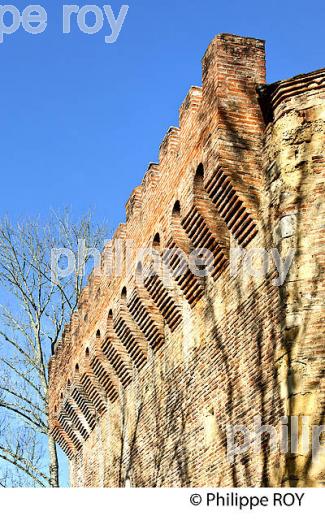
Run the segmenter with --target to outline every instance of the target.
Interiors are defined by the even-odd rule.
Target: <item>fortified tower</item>
[[[159,164],[150,164],[141,185],[135,188],[126,205],[126,222],[120,225],[102,254],[102,264],[93,272],[50,363],[50,427],[55,438],[70,459],[72,486],[245,486],[322,485],[325,475],[324,452],[311,449],[312,427],[324,422],[324,338],[321,328],[321,314],[324,291],[324,155],[325,69],[266,86],[264,41],[221,33],[211,42],[202,61],[203,73],[202,87],[191,87],[179,111],[179,128],[170,127],[160,147]],[[279,437],[288,424],[289,443],[286,450],[273,449],[265,435],[258,450],[252,449],[245,431],[259,436],[258,424],[272,426]],[[245,433],[231,438],[235,428],[241,427]],[[307,432],[308,447],[302,444],[303,427]],[[298,446],[291,433],[297,426]]]

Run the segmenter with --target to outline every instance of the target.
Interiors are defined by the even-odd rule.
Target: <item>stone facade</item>
[[[92,274],[81,295],[79,304],[50,362],[50,424],[53,435],[70,459],[72,486],[319,486],[325,482],[325,452],[311,453],[311,426],[323,424],[325,401],[324,368],[325,347],[322,325],[322,307],[324,291],[324,189],[325,69],[266,86],[264,41],[221,33],[211,42],[203,59],[203,87],[192,87],[180,109],[179,128],[170,128],[160,148],[159,164],[150,164],[141,185],[135,189],[126,205],[126,224],[121,224],[102,254],[102,264]],[[290,440],[297,425],[299,445],[289,441],[288,449],[271,449],[268,434],[263,434],[260,449],[254,451],[241,433],[234,438],[237,452],[229,452],[231,426],[242,425],[253,432],[257,418],[280,434],[287,421]],[[202,247],[213,253],[207,277],[186,266],[181,274],[174,269],[182,262],[178,251],[188,254]],[[287,260],[289,269],[284,281],[279,279],[279,257]],[[163,258],[169,277],[161,266],[153,272],[153,258]],[[304,446],[302,431],[307,431],[308,446]],[[149,249],[139,260],[139,248]],[[112,272],[122,254],[123,262]]]

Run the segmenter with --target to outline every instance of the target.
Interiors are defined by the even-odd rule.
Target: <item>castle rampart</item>
[[[238,450],[232,462],[227,451],[227,426],[242,424],[251,429],[257,416],[277,429],[283,416],[306,417],[309,425],[322,424],[324,415],[324,343],[320,326],[324,289],[322,248],[324,243],[324,128],[325,73],[324,69],[266,86],[264,41],[221,33],[212,42],[204,55],[202,87],[191,87],[181,107],[178,128],[170,127],[160,147],[159,164],[150,164],[141,185],[134,189],[126,205],[126,222],[120,225],[102,254],[101,266],[94,270],[50,363],[50,422],[53,435],[70,459],[72,486],[237,486],[320,485],[324,482],[324,456],[312,457],[311,450],[303,453],[300,445],[294,454],[272,451],[265,441],[259,452]],[[239,255],[234,274],[234,252],[241,248],[248,252],[259,247],[268,252],[268,264],[263,276],[253,276]],[[208,276],[201,277],[188,266],[180,272],[181,250],[187,256],[205,248],[213,254]],[[280,282],[276,263],[270,251],[276,249],[282,259],[293,257],[285,280]],[[153,274],[154,255],[165,261]]]

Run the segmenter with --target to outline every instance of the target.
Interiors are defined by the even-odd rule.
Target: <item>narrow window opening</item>
[[[153,247],[158,249],[159,248],[160,248],[161,243],[160,234],[158,233],[156,233],[153,240]]]
[[[174,205],[172,213],[172,216],[175,218],[180,218],[180,210],[181,212],[180,202],[177,200]]]
[[[204,184],[204,169],[202,164],[200,164],[197,169],[196,172],[194,179],[194,193],[197,195],[203,195],[205,191]]]

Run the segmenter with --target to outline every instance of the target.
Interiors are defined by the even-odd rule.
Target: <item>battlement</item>
[[[266,236],[266,216],[270,210],[267,200],[269,186],[266,174],[265,146],[272,138],[272,119],[281,117],[282,104],[289,100],[294,111],[297,103],[292,99],[308,91],[315,98],[324,87],[324,70],[269,86],[265,86],[265,58],[264,41],[221,33],[211,42],[202,60],[202,87],[192,85],[179,110],[179,127],[170,127],[159,148],[159,164],[150,163],[141,184],[134,189],[126,204],[126,222],[120,225],[102,253],[101,264],[92,274],[80,297],[77,310],[66,327],[50,363],[50,423],[53,436],[71,460],[77,461],[85,446],[96,444],[94,435],[116,426],[114,417],[120,417],[122,395],[133,404],[139,388],[147,388],[146,380],[154,363],[164,363],[164,359],[180,360],[180,372],[193,361],[188,351],[194,350],[197,356],[203,355],[205,344],[213,358],[224,364],[217,351],[211,352],[211,345],[236,341],[225,323],[239,313],[238,321],[245,315],[248,303],[253,306],[263,298],[276,300],[274,287],[269,289],[270,281],[235,281],[229,277],[230,249],[260,247],[271,241]],[[194,251],[208,249],[213,255],[208,276],[204,280],[188,267],[180,273],[176,270],[182,263],[179,252],[189,255]],[[254,329],[251,309],[242,324],[242,331],[249,339],[248,350],[255,345],[249,325]],[[153,256],[150,249],[168,266],[168,278],[161,271],[152,272]],[[275,339],[279,337],[280,316],[272,318]],[[268,320],[270,309],[261,304],[259,320]],[[265,358],[271,359],[271,343],[265,340],[268,350]],[[273,215],[273,226],[278,218]],[[159,413],[153,407],[151,413]],[[255,360],[254,348],[251,354]]]

